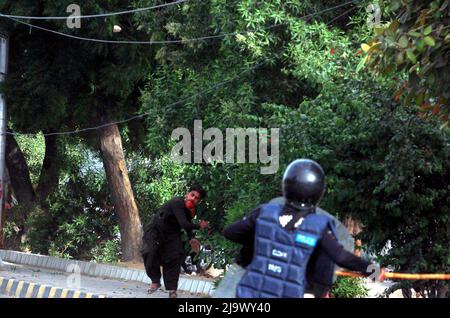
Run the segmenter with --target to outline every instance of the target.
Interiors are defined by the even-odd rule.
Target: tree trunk
[[[29,214],[36,204],[36,196],[32,184],[30,176],[29,169],[24,156],[14,137],[8,134],[6,137],[6,146],[5,161],[9,176],[11,185],[14,191],[15,196],[19,204],[23,205],[23,208],[15,210],[15,214],[13,218],[18,228],[16,235],[12,235],[8,240],[7,244],[8,248],[19,249],[20,243],[25,241],[27,236],[28,230],[25,223]]]
[[[15,195],[19,203],[24,204],[27,209],[31,209],[36,203],[36,196],[31,181],[28,166],[21,150],[14,137],[8,134],[6,137],[6,157],[5,159],[10,178],[11,184],[14,190]]]
[[[39,182],[37,187],[36,192],[38,199],[41,204],[45,201],[49,194],[53,192],[58,185],[60,169],[60,161],[58,156],[58,152],[57,135],[52,135],[50,136],[45,136],[45,155],[39,178]]]
[[[114,206],[119,219],[119,224],[121,237],[122,257],[124,261],[141,262],[140,250],[142,237],[142,228],[139,213],[129,179],[124,157],[120,133],[116,124],[102,128],[98,130],[100,145],[100,150],[107,179],[112,196]]]

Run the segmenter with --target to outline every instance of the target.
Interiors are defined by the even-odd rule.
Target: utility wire
[[[190,100],[207,93],[239,78],[243,75],[258,68],[262,65],[268,61],[263,62],[259,63],[254,66],[243,71],[239,73],[235,76],[227,80],[221,82],[205,90],[170,104],[169,104],[164,107],[172,107]],[[88,131],[100,129],[106,127],[117,124],[125,123],[137,119],[142,118],[151,114],[150,111],[146,113],[140,114],[126,119],[96,126],[64,132],[57,132],[42,134],[43,136],[62,135],[70,135]],[[9,135],[18,136],[16,135],[25,136],[34,136],[38,134],[34,133],[20,133],[6,132],[5,134]]]
[[[69,34],[38,26],[22,21],[16,19],[11,17],[7,17],[7,18],[24,25],[44,31],[71,38],[79,40],[101,43],[116,44],[145,44],[149,45],[156,44],[168,44],[181,43],[201,41],[204,40],[220,38],[228,36],[240,35],[244,34],[251,33],[262,30],[266,30],[290,24],[288,22],[284,23],[277,24],[262,28],[243,31],[238,32],[226,33],[215,35],[205,36],[201,37],[177,40],[153,41],[137,41],[115,40],[108,40],[92,38],[82,37]],[[357,2],[357,0],[354,0],[338,5],[313,13],[300,17],[300,19],[303,19],[319,15],[326,12],[331,11],[346,5]]]
[[[140,8],[129,10],[117,12],[90,15],[72,16],[51,16],[47,17],[27,16],[11,15],[0,13],[0,17],[11,18],[21,19],[36,20],[56,20],[79,19],[83,19],[94,18],[114,16],[127,14],[140,12],[147,11],[154,9],[166,7],[178,4],[185,2],[190,0],[178,0],[173,2],[169,3],[162,4],[149,7]]]
[[[221,86],[222,86],[239,78],[246,73],[254,70],[267,63],[268,59],[252,67],[241,72],[232,78],[219,83],[205,90],[170,104],[166,105],[166,107],[172,107],[179,104],[183,103],[191,99],[193,99]],[[113,125],[124,123],[150,115],[149,112],[130,117],[126,119],[96,126],[64,132],[55,132],[43,134],[43,136],[62,135],[70,135],[99,129]],[[34,133],[22,133],[4,132],[8,135],[19,136],[34,136],[38,134]],[[304,18],[316,15],[336,8],[335,7],[327,9],[302,17]],[[331,24],[335,20],[348,13],[347,11],[342,14],[327,23],[327,25]],[[354,0],[341,5],[337,6],[338,7],[352,3],[357,1]],[[281,24],[270,27],[280,26]],[[17,22],[22,23],[21,20]]]
[[[347,10],[341,14],[329,21],[325,24],[326,26],[330,25],[330,24],[344,16],[353,10],[357,8],[356,6],[355,6]],[[212,124],[211,126],[215,126],[218,121],[221,119],[219,118],[217,118]],[[287,128],[284,125],[279,128]],[[267,60],[266,62],[268,62]]]
[[[357,8],[357,6],[354,6],[349,9],[345,11],[345,12],[329,21],[326,25],[328,25],[339,19],[344,16],[351,12],[353,10]]]

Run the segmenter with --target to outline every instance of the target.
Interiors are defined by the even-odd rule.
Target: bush
[[[119,262],[121,255],[121,244],[120,239],[114,237],[114,239],[103,242],[96,246],[91,250],[91,254],[94,261],[98,263],[115,263]],[[118,226],[115,231],[119,232]]]
[[[29,230],[27,234],[26,247],[32,252],[66,258],[73,258],[87,260],[92,260],[92,251],[99,243],[108,241],[116,237],[114,229],[117,222],[113,209],[109,202],[109,197],[106,185],[106,181],[102,173],[96,173],[92,171],[86,171],[86,173],[73,176],[63,181],[59,188],[47,199],[45,209],[35,208],[30,214],[25,224]],[[101,255],[110,254],[103,251]],[[108,245],[107,250],[112,249]]]
[[[368,296],[368,290],[363,284],[363,278],[347,277],[339,277],[336,281],[331,290],[332,295],[336,298],[363,298]]]

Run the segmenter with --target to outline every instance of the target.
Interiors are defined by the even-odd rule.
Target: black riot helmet
[[[282,183],[283,196],[285,197],[287,201],[306,207],[315,207],[320,201],[325,191],[325,173],[321,166],[315,161],[307,159],[297,159],[289,164],[284,173]]]

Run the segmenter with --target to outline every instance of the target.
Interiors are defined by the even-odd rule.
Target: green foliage
[[[99,124],[101,116],[108,115],[110,120],[120,119],[137,111],[135,100],[138,95],[139,87],[150,68],[150,62],[152,55],[152,46],[138,46],[116,45],[79,41],[34,29],[30,32],[29,28],[7,19],[1,19],[0,26],[10,34],[10,38],[9,71],[2,89],[8,101],[8,111],[16,132],[34,132],[65,131]],[[122,15],[103,19],[82,20],[82,28],[68,29],[65,21],[43,21],[40,26],[57,31],[83,37],[119,40],[129,40],[131,35],[145,39],[145,34],[135,29],[133,19],[134,15]],[[19,3],[15,1],[1,1],[0,10],[12,14],[38,16],[54,15],[59,16],[66,14],[66,8],[73,2],[66,0],[53,1],[42,0],[31,3]],[[102,1],[84,1],[81,7],[82,14],[117,11],[127,7],[129,2],[121,0],[106,0]],[[122,26],[122,32],[118,34],[113,33],[113,27],[116,23]],[[90,139],[90,135],[86,134],[82,136]]]
[[[54,256],[68,258],[72,258],[74,254],[78,258],[85,258],[81,253],[90,246],[93,246],[98,243],[99,236],[100,232],[92,230],[92,225],[89,224],[89,220],[87,215],[78,215],[67,222],[67,221],[59,225],[56,231],[56,236],[51,237],[50,242],[50,246],[48,250],[48,254]],[[31,238],[37,232],[32,232]]]
[[[32,184],[37,184],[40,174],[41,169],[45,154],[45,143],[43,135],[38,135],[34,137],[24,136],[17,136],[16,140],[25,157],[30,172],[30,176]]]
[[[439,130],[439,124],[434,121],[424,122],[415,110],[408,110],[389,104],[387,99],[380,99],[374,94],[358,97],[350,93],[350,86],[343,90],[347,96],[338,97],[340,104],[338,110],[327,105],[329,98],[336,98],[336,92],[332,91],[315,100],[311,108],[305,107],[302,113],[304,125],[299,129],[300,133],[294,141],[291,140],[289,149],[304,149],[299,156],[311,157],[321,163],[327,174],[328,191],[321,206],[341,216],[350,215],[364,223],[364,230],[361,236],[371,251],[379,254],[389,240],[393,248],[379,260],[384,264],[393,266],[395,271],[418,272],[447,272],[450,266],[448,245],[450,224],[448,218],[450,206],[448,201],[450,190],[448,183],[450,170],[449,161],[449,133]],[[378,104],[391,106],[374,108]]]
[[[362,278],[346,277],[339,277],[334,284],[331,290],[333,297],[338,298],[364,298],[368,296],[368,289],[364,286],[364,282]]]
[[[226,21],[222,17],[224,8],[219,9],[219,2],[211,1],[209,11],[212,29],[228,30],[231,26],[242,30],[248,27],[261,28],[267,24],[285,23],[291,26],[263,30],[253,33],[238,35],[235,39],[225,38],[218,45],[188,44],[184,47],[163,47],[164,53],[159,54],[157,71],[149,76],[147,86],[142,96],[142,111],[150,115],[146,117],[149,127],[146,148],[156,156],[169,152],[173,144],[169,141],[172,130],[178,127],[186,127],[192,131],[194,119],[202,119],[204,128],[217,127],[222,129],[234,127],[278,127],[278,122],[270,119],[290,107],[295,108],[306,98],[314,98],[323,83],[334,77],[351,62],[351,43],[348,37],[342,36],[338,30],[330,30],[322,23],[307,23],[299,18],[307,13],[321,10],[321,5],[314,7],[312,3],[278,5],[262,4],[256,9],[252,2],[244,1],[238,5],[238,12],[230,12]],[[212,165],[195,165],[187,166],[184,173],[187,180],[193,179],[205,186],[209,192],[205,215],[211,220],[215,230],[222,230],[225,220],[229,223],[249,212],[261,201],[268,200],[279,191],[279,183],[273,183],[274,179],[281,176],[281,167],[275,176],[261,176],[260,171],[262,164],[246,165],[216,163]],[[173,27],[177,23],[186,27],[177,30],[177,36],[188,38],[194,36],[193,30],[197,25],[197,16],[189,10],[208,10],[206,4],[182,5],[187,9],[174,16],[170,23]],[[335,48],[344,58],[333,57],[330,53],[330,48]],[[156,22],[142,17],[143,25]],[[248,69],[259,63],[264,64],[253,71]],[[326,15],[316,17],[317,21],[324,21]],[[216,84],[229,79],[226,85],[217,86]],[[187,16],[196,22],[191,24],[186,20]],[[168,31],[168,36],[175,32],[172,27]],[[197,94],[205,90],[205,94]]]
[[[151,69],[151,61],[153,57],[153,46],[123,45],[113,45],[75,40],[54,33],[27,27],[10,19],[0,19],[0,28],[9,34],[9,61],[8,74],[1,86],[1,90],[8,102],[8,111],[14,132],[39,133],[70,131],[112,122],[134,115],[138,109],[137,97],[146,75]],[[87,211],[102,200],[99,208],[113,218],[112,208],[105,208],[106,202],[104,191],[92,195],[93,190],[98,187],[99,183],[90,179],[89,189],[85,192],[77,190],[84,186],[77,170],[72,169],[72,163],[67,163],[62,156],[54,161],[70,171],[60,179],[61,186],[68,186],[73,193],[65,193],[60,188],[55,195],[47,211],[45,204],[41,204],[45,215],[42,221],[31,215],[29,223],[48,223],[48,228],[54,231],[48,235],[55,240],[55,233],[60,234],[50,250],[54,253],[84,256],[96,240],[110,239],[111,231],[110,224],[101,225],[103,216],[94,218]],[[130,40],[131,36],[138,40],[147,40],[146,34],[137,30],[133,19],[134,13],[101,19],[82,20],[82,28],[69,29],[64,20],[44,20],[31,22],[51,30],[82,37],[118,40]],[[0,11],[14,15],[37,16],[59,16],[67,14],[66,9],[72,2],[68,0],[49,1],[40,0],[21,4],[15,1],[0,1]],[[105,0],[101,1],[84,1],[81,6],[82,14],[119,11],[128,7],[130,2],[121,0]],[[47,228],[40,233],[30,234],[31,243],[42,244],[39,249],[49,250],[51,243],[45,243]],[[98,134],[88,130],[78,135],[89,146],[98,148]],[[129,136],[138,139],[131,142],[129,148],[140,149],[139,133],[130,130],[142,131],[142,121],[138,126],[129,125]],[[67,204],[72,215],[61,213],[62,203]],[[118,34],[112,32],[114,24],[119,24],[123,31]],[[63,146],[80,141],[68,138],[63,141]],[[46,180],[47,175],[42,175],[42,180]],[[79,198],[72,194],[82,195]]]
[[[199,209],[197,218],[209,219],[213,229],[212,236],[200,231],[198,238],[213,245],[215,268],[226,268],[240,247],[224,239],[221,233],[225,226],[249,213],[258,205],[280,195],[280,182],[283,170],[295,158],[306,157],[318,161],[327,173],[327,191],[321,206],[338,217],[353,216],[364,224],[362,238],[368,250],[378,255],[389,241],[392,248],[379,259],[383,265],[391,265],[395,270],[414,272],[449,272],[450,162],[449,132],[440,130],[437,120],[420,118],[417,107],[401,108],[398,103],[422,106],[427,103],[435,113],[446,114],[444,105],[448,105],[448,59],[444,59],[448,49],[448,7],[441,7],[442,1],[392,1],[383,13],[389,16],[400,13],[399,19],[376,30],[378,38],[370,42],[371,33],[366,25],[365,6],[351,12],[345,6],[305,20],[301,17],[343,2],[339,1],[273,1],[267,2],[210,0],[185,3],[169,8],[116,19],[95,20],[73,34],[99,38],[112,38],[111,25],[119,21],[125,30],[117,37],[158,40],[188,39],[209,34],[236,33],[222,38],[152,47],[82,44],[32,30],[32,36],[18,25],[6,24],[7,29],[14,31],[11,56],[15,59],[5,88],[12,99],[11,114],[15,129],[37,131],[77,128],[97,121],[97,116],[106,112],[117,119],[139,112],[147,115],[141,120],[122,128],[130,177],[144,225],[162,204],[175,195],[183,195],[191,180],[201,184],[209,193]],[[33,251],[64,256],[109,261],[117,260],[119,244],[115,218],[97,156],[85,148],[94,144],[87,134],[85,140],[64,139],[65,156],[60,188],[48,199],[49,213],[35,210],[29,220],[28,244]],[[280,128],[280,168],[272,175],[261,175],[260,169],[264,164],[229,164],[221,162],[194,164],[177,164],[171,161],[170,152],[174,144],[170,134],[175,128],[184,127],[193,132],[193,119],[202,119],[203,128],[265,127]],[[7,1],[0,6],[1,12],[41,15],[56,14],[68,1],[39,1],[40,6]],[[42,140],[20,139],[35,181],[38,175],[43,151]],[[363,295],[364,291],[358,280],[342,279],[335,287],[340,297]],[[128,5],[124,1],[87,1],[85,12],[115,11]],[[362,71],[366,62],[376,68],[382,76]],[[408,78],[408,84],[394,93],[391,86]],[[139,7],[148,6],[148,0],[133,1]],[[46,22],[46,26],[63,30],[56,22]],[[365,56],[357,55],[361,43],[369,43],[362,46]],[[51,53],[42,43],[54,43]],[[15,224],[13,219],[8,228],[11,234]],[[429,289],[437,288],[436,282],[430,282]],[[255,31],[236,34],[250,28]],[[412,10],[403,15],[406,6]]]
[[[368,58],[369,65],[373,67],[378,73],[394,78],[397,89],[394,98],[401,99],[405,105],[415,104],[420,107],[424,113],[430,113],[439,117],[445,121],[444,125],[448,125],[450,118],[449,98],[450,94],[447,88],[450,86],[450,80],[448,75],[450,71],[450,64],[448,59],[450,38],[449,27],[449,6],[447,0],[425,1],[410,0],[406,1],[394,0],[396,1],[383,1],[388,12],[396,13],[397,17],[379,28],[375,28],[376,38],[369,43]],[[404,77],[407,81],[401,81]]]
[[[131,181],[143,224],[147,224],[159,209],[163,203],[167,201],[176,195],[180,196],[184,196],[187,189],[187,180],[184,175],[186,167],[172,162],[169,155],[165,155],[154,159],[147,159],[141,155],[134,154],[129,157],[129,176]]]
[[[121,247],[120,240],[116,238],[103,242],[100,244],[95,246],[91,251],[92,257],[96,262],[101,263],[115,263],[119,262],[121,254]],[[117,233],[119,233],[119,230],[116,226],[115,231]]]
[[[67,148],[67,161],[71,164],[66,164],[62,172],[61,183],[56,192],[52,193],[46,202],[47,207],[45,211],[38,207],[30,213],[26,221],[26,225],[28,229],[26,247],[34,252],[53,255],[68,258],[78,258],[90,260],[93,256],[91,250],[98,245],[101,246],[105,242],[117,238],[118,233],[114,229],[114,225],[117,221],[111,205],[105,178],[102,171],[95,163],[99,164],[98,159],[87,149],[78,144]]]
[[[280,167],[276,175],[264,176],[259,173],[259,165],[220,164],[187,166],[185,173],[187,179],[194,178],[209,188],[206,216],[212,221],[215,230],[221,230],[223,226],[247,214],[257,205],[279,194],[279,181],[283,170],[291,160],[301,157],[308,157],[321,163],[327,173],[327,193],[322,204],[329,211],[340,216],[352,215],[366,226],[364,240],[374,252],[379,253],[389,239],[393,245],[390,256],[382,261],[403,268],[408,267],[406,257],[417,252],[402,250],[407,241],[416,246],[417,237],[403,238],[404,227],[413,225],[411,233],[423,233],[419,224],[433,233],[438,233],[433,244],[440,246],[448,241],[448,220],[441,221],[449,206],[443,199],[448,193],[448,164],[448,134],[439,131],[434,121],[425,122],[418,118],[415,109],[401,110],[391,99],[390,81],[361,72],[355,73],[359,58],[355,54],[368,35],[366,26],[345,27],[346,32],[325,26],[318,17],[317,22],[305,22],[289,11],[293,8],[277,7],[267,3],[257,7],[243,1],[238,11],[231,14],[233,23],[257,28],[272,23],[272,19],[287,23],[289,27],[275,28],[236,36],[235,40],[224,39],[218,48],[205,46],[164,49],[157,72],[149,78],[149,83],[142,97],[142,110],[149,113],[148,122],[154,127],[149,131],[147,146],[158,153],[167,153],[172,145],[169,141],[171,131],[177,127],[186,127],[192,131],[194,118],[203,120],[203,127],[281,127]],[[262,55],[267,59],[262,66],[214,90],[207,89],[259,62]],[[438,266],[442,270],[448,267],[447,254],[439,247]],[[420,246],[420,252],[430,259],[437,256],[429,246]],[[193,94],[195,98],[183,101],[183,106],[170,104]],[[409,220],[413,207],[417,212],[417,219]],[[224,247],[220,241],[215,244],[231,251],[234,246]],[[364,21],[357,12],[354,21]],[[175,61],[173,57],[182,54],[183,58]],[[205,95],[195,94],[207,88]]]

